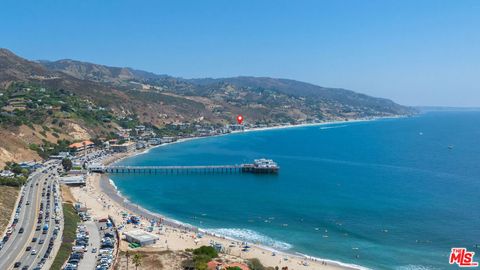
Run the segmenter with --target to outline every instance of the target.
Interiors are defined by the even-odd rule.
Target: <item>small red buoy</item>
[[[242,124],[243,120],[244,119],[242,115],[238,115],[237,118],[237,120],[238,124]]]

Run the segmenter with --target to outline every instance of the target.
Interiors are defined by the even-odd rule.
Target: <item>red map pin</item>
[[[238,114],[237,119],[238,124],[242,124],[242,123],[244,119],[242,115],[239,115]]]

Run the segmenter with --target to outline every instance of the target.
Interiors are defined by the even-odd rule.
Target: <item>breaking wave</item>
[[[330,126],[320,127],[321,130],[331,129],[340,128],[346,127],[349,125],[333,125],[335,126]]]
[[[218,228],[216,229],[209,229],[205,230],[207,233],[224,236],[228,238],[238,239],[239,240],[255,244],[259,244],[266,247],[270,247],[277,250],[287,250],[292,248],[292,245],[288,243],[276,240],[270,237],[266,236],[254,231],[249,229],[231,228]]]

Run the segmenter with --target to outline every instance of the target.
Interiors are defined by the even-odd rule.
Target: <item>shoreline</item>
[[[179,229],[187,230],[191,232],[207,234],[215,238],[227,239],[233,241],[242,242],[242,240],[219,234],[211,233],[206,229],[201,228],[168,217],[160,213],[153,212],[132,202],[119,191],[114,182],[108,175],[102,175],[99,180],[99,185],[100,191],[112,200],[126,209],[140,216],[152,219],[161,219],[163,224]],[[105,162],[104,165],[114,164],[127,158],[131,158],[139,155],[149,153],[151,149],[194,140],[205,138],[221,136],[246,132],[254,132],[285,129],[292,128],[298,128],[316,126],[343,124],[392,119],[402,118],[406,116],[396,116],[392,117],[386,117],[359,119],[353,119],[338,121],[332,121],[316,123],[268,127],[248,129],[241,131],[235,131],[230,133],[199,137],[183,138],[171,143],[167,143],[150,147],[141,151],[136,151],[132,153],[115,156],[111,156],[112,159]],[[262,250],[276,253],[283,256],[294,257],[316,263],[322,262],[321,266],[327,266],[322,264],[327,263],[337,269],[357,269],[362,270],[370,268],[362,266],[324,258],[319,258],[291,250],[278,250],[273,247],[256,244],[251,244]]]
[[[283,125],[267,127],[250,128],[240,131],[233,131],[229,133],[219,134],[207,136],[192,137],[184,138],[179,139],[173,142],[157,145],[151,146],[141,150],[137,150],[133,152],[128,153],[120,158],[113,160],[115,161],[108,162],[108,165],[117,163],[125,159],[149,153],[153,149],[161,147],[165,147],[171,145],[190,141],[217,137],[250,132],[256,132],[297,128],[309,127],[329,125],[335,125],[353,123],[358,123],[374,121],[383,120],[404,118],[410,116],[406,115],[396,115],[398,116],[378,117],[364,118],[341,120],[336,120],[314,123],[297,124]]]
[[[160,219],[163,225],[171,227],[175,229],[179,229],[195,233],[201,233],[214,238],[218,242],[222,239],[241,243],[246,241],[240,239],[215,233],[211,233],[208,229],[204,229],[199,227],[170,218],[162,214],[151,211],[139,205],[134,203],[122,195],[121,193],[116,187],[113,180],[106,175],[102,175],[99,181],[100,191],[117,204],[136,215],[149,220],[156,220]],[[249,245],[271,253],[275,253],[281,257],[285,257],[296,258],[300,260],[307,260],[312,263],[326,262],[330,268],[320,268],[323,269],[337,269],[360,270],[369,270],[366,267],[325,258],[321,258],[298,252],[289,250],[279,250],[272,247],[259,244],[249,244]],[[310,264],[308,269],[318,269],[316,268],[309,268],[313,266]],[[259,258],[261,262],[263,259]],[[322,266],[327,267],[327,265],[323,265]]]

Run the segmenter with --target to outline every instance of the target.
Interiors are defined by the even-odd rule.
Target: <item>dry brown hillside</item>
[[[124,119],[134,119],[139,123],[160,128],[179,122],[205,125],[234,123],[237,114],[242,114],[249,124],[258,125],[276,123],[300,123],[306,121],[316,121],[337,120],[402,115],[412,113],[412,109],[395,103],[390,100],[373,97],[343,89],[327,88],[292,80],[271,78],[251,77],[240,77],[217,79],[185,79],[122,67],[112,67],[72,60],[46,61],[30,61],[20,57],[6,49],[0,49],[0,122],[2,137],[0,144],[0,163],[10,159],[19,160],[39,158],[28,149],[31,142],[45,141],[54,143],[60,139],[77,140],[89,137],[106,137]],[[34,125],[41,125],[41,130],[37,129]],[[29,126],[30,130],[21,125]]]

